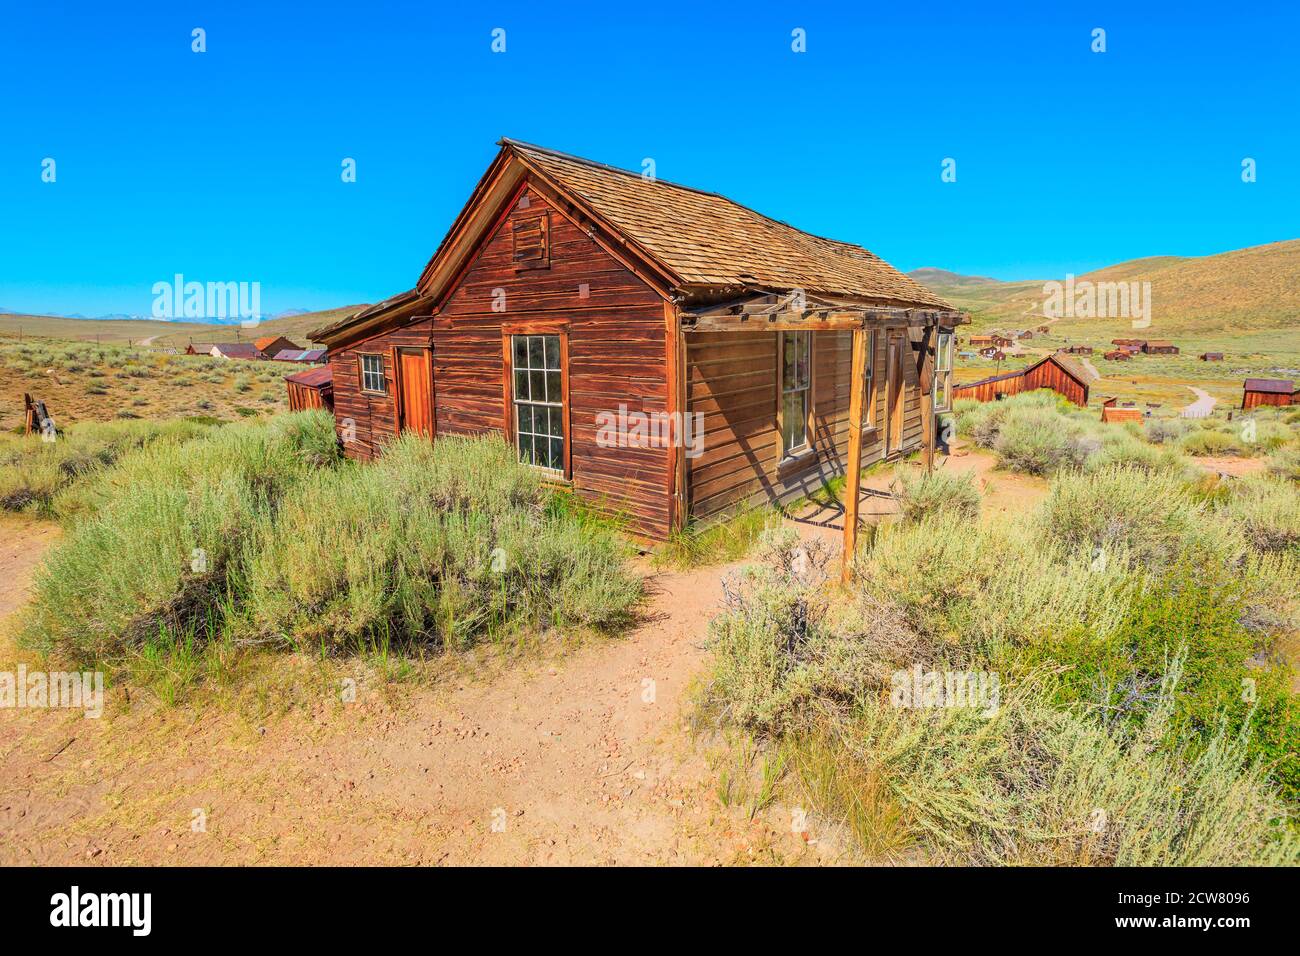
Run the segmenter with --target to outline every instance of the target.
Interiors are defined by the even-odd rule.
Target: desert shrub
[[[1125,428],[1111,428],[1103,429],[1100,435],[1099,443],[1086,459],[1085,470],[1096,471],[1119,467],[1127,467],[1149,473],[1163,472],[1181,477],[1189,474],[1189,461],[1174,447],[1160,447],[1150,444]]]
[[[230,425],[188,442],[156,442],[122,458],[117,465],[58,495],[54,510],[78,518],[35,577],[35,598],[22,620],[18,637],[23,645],[82,664],[119,657],[160,631],[183,632],[222,610],[229,597],[242,548],[259,517],[273,510],[286,489],[310,473],[325,433],[333,434],[331,416],[317,412],[290,416],[266,425]]]
[[[991,716],[972,708],[919,709],[866,703],[849,719],[828,720],[812,738],[820,743],[810,761],[807,738],[797,747],[794,765],[817,810],[851,824],[864,846],[883,842],[897,850],[921,844],[934,861],[968,864],[1168,866],[1213,865],[1294,865],[1300,861],[1300,844],[1292,830],[1273,824],[1288,813],[1238,738],[1220,729],[1198,752],[1153,750],[1149,741],[1166,736],[1169,706],[1155,708],[1136,734],[1120,734],[1077,714],[1055,708],[1031,682],[1003,692],[999,708]],[[825,783],[847,773],[869,784],[848,795]],[[886,836],[863,832],[862,822],[894,831]],[[1177,680],[1166,683],[1167,700]],[[827,754],[835,761],[826,773]]]
[[[1053,474],[1061,468],[1081,467],[1089,454],[1098,448],[1100,444],[1086,438],[1083,427],[1049,407],[1018,407],[1010,410],[1003,418],[992,445],[1004,464],[1013,469],[1036,475]]]
[[[1190,431],[1179,440],[1179,446],[1184,453],[1194,456],[1243,456],[1249,454],[1248,448],[1237,434],[1210,428],[1204,428]]]
[[[836,638],[825,619],[828,603],[825,590],[828,550],[817,541],[804,546],[790,529],[775,527],[763,533],[756,563],[723,580],[724,611],[709,624],[709,639],[717,660],[708,691],[709,706],[722,721],[768,733],[795,727],[809,704],[824,695],[838,699],[853,695],[855,680],[843,680],[843,672],[862,674],[871,669],[863,658],[874,650],[869,641],[850,645]],[[826,680],[828,671],[841,671],[841,680]],[[860,651],[857,662],[849,659]]]
[[[896,473],[890,489],[906,520],[919,520],[929,515],[945,513],[956,519],[975,519],[979,517],[982,495],[971,473],[959,474],[944,470],[926,473],[902,467]]]
[[[407,437],[389,447],[374,466],[318,473],[289,494],[275,516],[263,518],[248,551],[246,610],[237,630],[245,639],[347,652],[373,639],[458,647],[522,624],[611,628],[626,622],[640,594],[640,583],[625,569],[626,546],[612,533],[544,512],[545,495],[534,473],[515,459],[508,445],[496,439],[441,439],[435,444]]]
[[[1236,564],[1246,547],[1240,535],[1221,522],[1212,520],[1205,506],[1194,500],[1185,484],[1174,476],[1121,466],[1084,474],[1061,474],[1056,477],[1038,515],[1037,524],[1043,540],[1095,555],[1122,553],[1143,565],[1158,567],[1174,563],[1188,555],[1222,564]]]
[[[1300,481],[1300,447],[1292,447],[1279,450],[1269,457],[1267,467],[1270,474],[1294,481]]]
[[[1178,418],[1153,418],[1144,422],[1143,433],[1146,440],[1154,444],[1159,444],[1176,441],[1188,431],[1188,422]]]
[[[765,530],[780,522],[780,514],[773,509],[758,507],[740,508],[703,524],[694,524],[671,533],[666,541],[656,547],[652,558],[656,567],[686,570],[738,560],[746,556],[760,539]]]
[[[1257,476],[1230,482],[1228,494],[1221,508],[1221,513],[1229,522],[1241,528],[1250,544],[1260,552],[1288,552],[1300,558],[1300,492],[1286,481],[1262,476]]]
[[[7,510],[29,510],[48,511],[56,495],[80,480],[111,465],[127,453],[157,441],[182,442],[205,433],[203,426],[187,421],[152,422],[120,421],[76,423],[58,433],[55,441],[49,442],[36,435],[0,438],[0,506]]]

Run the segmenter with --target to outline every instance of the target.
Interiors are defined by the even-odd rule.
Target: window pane
[[[551,467],[558,471],[563,469],[563,440],[558,438],[551,438],[550,443]]]
[[[526,368],[527,364],[527,349],[526,338],[522,336],[513,336],[513,363],[516,368]]]
[[[784,391],[795,387],[794,373],[796,356],[796,348],[794,340],[794,333],[783,333],[782,353],[783,357],[783,374],[782,385]]]
[[[529,371],[528,374],[530,383],[531,401],[538,402],[543,402],[547,400],[545,389],[545,373],[541,371]]]
[[[545,350],[546,368],[551,369],[560,369],[560,361],[559,336],[545,336]]]
[[[788,393],[785,397],[783,408],[783,446],[786,454],[806,443],[806,393],[801,390]]]
[[[528,388],[528,372],[517,367],[514,371],[514,398],[519,401],[526,401],[531,399]]]
[[[543,340],[541,336],[528,336],[528,345],[529,369],[539,369],[544,367]]]
[[[561,375],[559,371],[545,373],[546,387],[546,401],[559,404],[562,400]]]
[[[798,361],[796,371],[796,382],[801,387],[806,387],[810,380],[810,347],[811,337],[810,333],[796,333]]]
[[[533,432],[532,421],[532,406],[523,403],[516,405],[518,418],[517,432],[522,433]]]

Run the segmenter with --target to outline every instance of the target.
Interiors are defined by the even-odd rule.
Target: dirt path
[[[564,655],[524,657],[492,669],[490,676],[454,672],[436,686],[392,687],[359,665],[355,703],[343,703],[334,687],[303,691],[310,702],[279,717],[246,719],[232,706],[164,708],[150,701],[125,707],[120,690],[110,689],[108,714],[97,721],[68,711],[0,710],[0,863],[178,864],[703,863],[834,860],[834,844],[825,838],[810,846],[789,832],[789,808],[771,807],[757,815],[718,800],[713,750],[685,727],[692,683],[707,669],[703,637],[720,599],[720,569],[653,575],[648,620],[625,639],[592,642]],[[0,580],[19,564],[30,568],[47,545],[48,528],[25,539],[7,536]]]
[[[1209,417],[1217,403],[1216,399],[1203,389],[1194,386],[1186,385],[1186,387],[1197,396],[1196,400],[1182,409],[1180,413],[1181,417],[1189,419],[1197,419]]]

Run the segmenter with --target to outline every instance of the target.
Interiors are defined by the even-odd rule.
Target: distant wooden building
[[[1135,407],[1118,407],[1112,404],[1102,407],[1101,422],[1106,423],[1134,422],[1141,423],[1144,419],[1144,414],[1142,410]]]
[[[253,346],[267,358],[272,358],[284,350],[300,350],[301,347],[285,337],[276,335],[258,338],[253,341]]]
[[[1224,361],[1224,353],[1220,352],[1204,352],[1197,357],[1202,361],[1206,362],[1217,361]]]
[[[304,370],[285,377],[289,407],[292,412],[316,408],[333,409],[333,380],[332,369],[328,364],[320,367]]]
[[[1126,361],[1131,360],[1133,354],[1128,351],[1121,349],[1116,349],[1105,353],[1103,358],[1109,361]]]
[[[239,342],[241,343],[218,343],[213,345],[207,354],[215,358],[250,360],[250,361],[265,360],[266,356],[251,343]]]
[[[991,347],[996,348],[1004,348],[1009,347],[1013,344],[1013,340],[1003,335],[997,334],[989,334],[987,335],[971,335],[969,343],[972,347],[979,349]]]
[[[975,382],[956,386],[953,399],[964,398],[986,402],[1025,392],[1048,388],[1061,394],[1073,403],[1082,407],[1087,405],[1091,375],[1073,359],[1057,353],[1046,357],[1023,369],[998,375]]]
[[[1146,340],[1127,338],[1116,338],[1111,341],[1112,345],[1123,347],[1136,347],[1140,350],[1146,343]]]
[[[1147,340],[1141,347],[1142,351],[1147,354],[1179,354],[1179,349],[1173,342],[1166,340]]]
[[[1074,345],[1058,350],[1067,354],[1082,355],[1092,355],[1094,350],[1092,346],[1084,345]]]
[[[1296,389],[1294,381],[1251,378],[1245,380],[1243,388],[1243,398],[1241,409],[1246,410],[1261,406],[1288,406],[1300,404],[1300,393]]]
[[[1050,327],[1046,325],[1043,325],[1038,327],[1037,331],[1040,333],[1047,333],[1050,331]]]
[[[1026,330],[1019,333],[1018,338],[1025,340],[1033,339],[1034,334],[1031,330]]]

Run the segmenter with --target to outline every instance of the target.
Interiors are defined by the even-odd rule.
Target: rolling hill
[[[1151,326],[1146,334],[1165,337],[1192,336],[1196,338],[1294,329],[1300,322],[1300,240],[1291,240],[1201,257],[1156,256],[1127,261],[1076,277],[1076,282],[1151,282]],[[1045,280],[1005,282],[929,268],[912,271],[910,275],[960,308],[970,311],[975,328],[999,327],[1020,328],[1041,322]],[[1099,335],[1129,328],[1127,319],[1060,319],[1061,330],[1081,335],[1095,327]]]
[[[306,334],[361,309],[365,305],[351,305],[340,308],[295,314],[260,322],[255,328],[245,329],[237,325],[155,321],[146,319],[91,319],[6,313],[0,314],[0,337],[45,337],[61,339],[182,348],[190,342],[203,343],[245,341],[268,335],[282,335],[303,346],[310,345]]]

